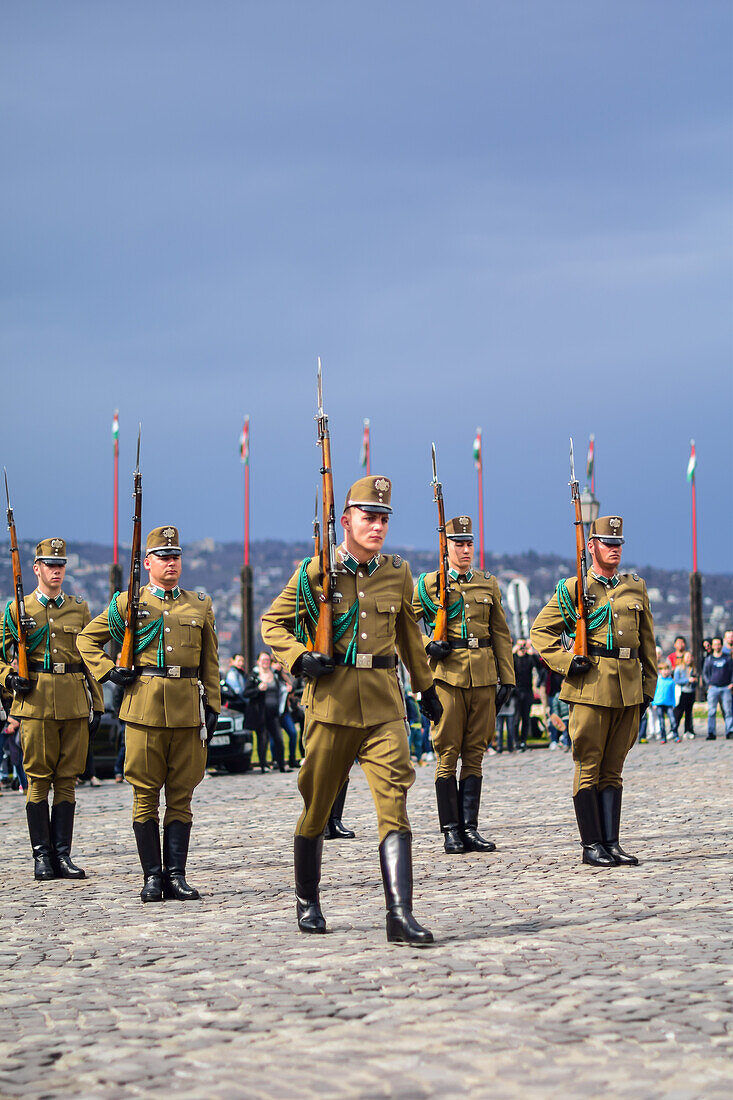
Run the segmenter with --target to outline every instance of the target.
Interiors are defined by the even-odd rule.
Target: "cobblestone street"
[[[344,816],[359,838],[325,845],[322,901],[332,934],[309,938],[296,931],[290,841],[300,805],[295,774],[209,776],[197,791],[189,880],[205,894],[202,903],[143,905],[130,821],[131,789],[112,784],[80,789],[74,855],[89,874],[85,882],[34,883],[22,797],[6,792],[0,800],[3,849],[0,1093],[3,1097],[136,1097],[155,1091],[163,1097],[347,1097],[641,1098],[725,1100],[732,1095],[731,914],[733,741],[706,742],[703,733],[693,742],[636,746],[627,763],[623,843],[643,860],[639,869],[593,870],[581,865],[570,796],[572,761],[561,751],[487,757],[481,825],[499,846],[495,855],[446,856],[436,826],[432,767],[419,768],[409,803],[415,838],[416,916],[435,932],[437,944],[424,951],[386,944],[374,813],[365,779],[355,767]]]

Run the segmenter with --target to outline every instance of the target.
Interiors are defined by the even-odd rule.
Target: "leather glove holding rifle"
[[[6,686],[17,696],[25,696],[33,689],[33,683],[31,680],[14,673],[10,673],[6,679]]]
[[[317,651],[303,653],[293,664],[291,670],[294,675],[302,675],[314,679],[332,673],[335,669],[335,663],[332,657]]]
[[[495,699],[495,708],[497,712],[503,707],[511,695],[512,689],[512,685],[508,684],[504,684],[497,687]]]
[[[93,736],[98,730],[103,712],[93,711],[89,720],[89,735]]]
[[[207,744],[210,742],[216,730],[219,715],[214,709],[207,705],[206,704],[204,723],[207,734]]]
[[[443,707],[437,695],[436,688],[432,685],[421,693],[419,704],[421,712],[434,724],[438,724],[442,718],[443,712]]]
[[[124,688],[132,684],[140,676],[140,670],[121,667],[116,667],[109,671],[107,679],[119,686]]]
[[[588,657],[579,655],[574,655],[570,664],[567,675],[569,676],[578,675],[583,675],[587,673],[591,667],[591,661]]]
[[[448,657],[451,651],[450,643],[446,641],[436,640],[430,640],[427,644],[425,648],[427,656],[437,660],[442,660]]]

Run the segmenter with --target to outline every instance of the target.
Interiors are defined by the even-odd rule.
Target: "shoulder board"
[[[392,563],[393,567],[398,568],[402,565],[402,559],[400,555],[394,554],[396,555],[392,555]]]
[[[199,601],[204,601],[206,598],[206,593],[199,592],[197,593]]]
[[[492,575],[490,571],[487,570],[483,572],[483,577],[488,580],[491,579]]]

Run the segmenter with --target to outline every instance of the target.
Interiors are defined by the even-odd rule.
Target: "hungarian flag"
[[[249,461],[249,416],[246,416],[244,420],[243,430],[240,438],[240,459],[243,464],[248,465]]]
[[[113,419],[112,432],[112,437],[115,442],[119,439],[119,427],[118,410],[115,410]]]
[[[368,471],[370,458],[370,422],[368,418],[364,418],[364,430],[360,458],[360,465]]]
[[[473,457],[476,469],[480,469],[482,465],[482,430],[480,427],[476,429],[476,435],[473,444]]]
[[[694,479],[696,466],[696,457],[695,444],[694,440],[691,440],[691,450],[687,470],[687,481],[691,483]]]
[[[586,470],[586,482],[592,482],[594,470],[594,435],[591,433],[587,455]]]

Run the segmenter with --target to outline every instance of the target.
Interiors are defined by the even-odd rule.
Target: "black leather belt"
[[[491,638],[474,638],[464,639],[450,639],[449,644],[452,650],[457,649],[470,648],[468,649],[487,648],[491,646]]]
[[[189,678],[198,678],[199,674],[198,668],[191,668],[173,665],[162,668],[152,666],[136,666],[134,671],[146,676],[156,676],[174,679]]]
[[[357,653],[355,665],[346,664],[344,654],[337,654],[333,657],[336,665],[348,667],[354,667],[358,669],[370,668],[381,669],[392,669],[397,667],[398,659],[395,654],[384,656],[376,656],[369,654],[363,654]]]
[[[44,668],[43,662],[29,660],[28,663],[29,670],[41,673],[56,674],[75,673],[84,671],[81,663],[70,664],[61,662],[53,662],[50,668]]]
[[[620,659],[634,659],[639,657],[639,649],[619,647],[609,649],[603,646],[588,644],[588,654],[604,657],[610,657]]]

